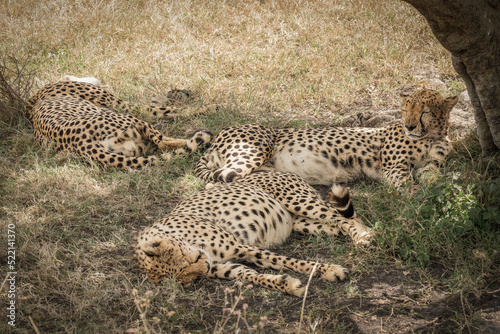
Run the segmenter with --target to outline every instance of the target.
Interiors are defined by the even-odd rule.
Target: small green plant
[[[475,185],[465,181],[460,172],[450,172],[443,176],[434,184],[422,190],[404,206],[397,216],[387,221],[380,221],[376,223],[376,239],[382,248],[410,264],[424,268],[432,264],[440,263],[445,270],[449,270],[452,274],[449,279],[450,287],[459,289],[465,287],[481,285],[485,277],[492,275],[495,267],[492,260],[496,255],[494,239],[498,236],[498,218],[500,214],[500,210],[497,204],[498,194],[498,184],[497,180]]]
[[[442,234],[449,242],[453,242],[457,238],[462,236],[471,231],[473,225],[469,217],[469,213],[473,208],[477,208],[479,204],[477,199],[473,192],[473,185],[464,183],[459,173],[449,173],[446,178],[442,178],[439,182],[421,192],[414,200],[422,203],[418,212],[427,228],[438,234]]]
[[[488,181],[480,182],[475,185],[475,191],[477,194],[478,204],[480,205],[474,207],[469,210],[469,218],[471,222],[481,230],[485,232],[488,232],[500,229],[500,179],[498,178]]]
[[[415,262],[422,266],[428,265],[432,259],[446,256],[450,249],[444,249],[439,246],[443,243],[453,245],[461,241],[474,230],[474,223],[469,214],[482,210],[474,191],[474,186],[470,184],[465,184],[458,173],[448,173],[434,184],[422,190],[409,202],[398,221],[392,221],[388,223],[389,229],[386,225],[379,235],[378,240],[382,245],[389,246],[403,259],[411,262]],[[413,225],[407,225],[404,221],[412,221],[414,217],[419,217]]]

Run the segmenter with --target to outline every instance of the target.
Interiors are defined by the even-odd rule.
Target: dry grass
[[[5,1],[1,5],[2,51],[22,55],[25,49],[34,44],[41,83],[57,80],[64,74],[97,76],[122,95],[143,98],[152,89],[166,89],[173,86],[190,87],[207,103],[221,103],[245,112],[260,113],[274,111],[291,112],[308,110],[325,114],[348,107],[361,96],[369,94],[375,106],[399,104],[394,97],[396,91],[416,83],[411,77],[423,64],[434,65],[445,78],[457,77],[451,67],[448,54],[434,39],[422,18],[407,5],[399,1],[302,1],[238,2],[183,1],[168,3],[153,1],[20,1]]]
[[[185,290],[172,280],[157,288],[143,278],[131,260],[130,247],[134,233],[168,212],[177,203],[204,186],[191,171],[195,157],[177,159],[169,164],[138,172],[125,172],[86,164],[77,158],[38,147],[28,123],[0,121],[0,219],[3,244],[8,222],[16,225],[18,333],[34,332],[35,325],[42,333],[121,333],[132,327],[138,332],[164,333],[256,331],[294,333],[300,322],[303,333],[377,331],[383,318],[387,330],[416,329],[417,325],[464,330],[487,328],[481,310],[466,296],[472,291],[478,299],[498,287],[493,275],[495,260],[494,233],[479,246],[467,244],[460,258],[453,254],[455,239],[445,242],[428,239],[413,245],[404,235],[420,236],[421,207],[428,204],[423,195],[418,205],[408,204],[405,197],[395,199],[383,185],[371,183],[353,186],[359,209],[369,224],[381,228],[374,251],[354,249],[347,240],[332,241],[324,237],[297,237],[277,251],[300,257],[340,263],[351,269],[351,282],[336,285],[314,280],[304,308],[300,299],[259,288],[243,288],[236,283],[237,295],[228,295],[232,282],[201,280]],[[446,95],[465,89],[452,68],[449,55],[436,41],[423,19],[411,7],[400,1],[224,1],[68,0],[50,1],[8,0],[0,2],[0,53],[21,60],[31,51],[27,68],[36,70],[35,86],[61,79],[62,75],[95,76],[120,96],[138,104],[173,87],[193,89],[197,105],[218,104],[223,108],[206,115],[156,125],[174,135],[182,135],[189,129],[206,127],[215,132],[228,125],[257,122],[274,125],[308,126],[336,122],[346,114],[366,108],[396,108],[399,90],[419,84],[424,67],[444,82],[438,88]],[[486,182],[498,175],[498,161],[480,162],[476,141],[459,143],[457,152],[445,173],[461,173],[464,182]],[[370,295],[380,279],[396,287],[404,284],[404,301],[376,305]],[[450,309],[439,305],[450,302],[458,290],[467,293]],[[431,264],[420,266],[421,257],[433,251]],[[0,250],[0,264],[6,265],[5,247]],[[446,187],[445,202],[457,194]],[[475,192],[483,206],[492,204]],[[478,236],[466,234],[466,240],[477,241]],[[438,196],[439,187],[424,195]],[[463,188],[467,196],[474,190]],[[7,100],[9,107],[20,109]]]

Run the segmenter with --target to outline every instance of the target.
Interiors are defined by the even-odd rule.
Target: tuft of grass
[[[22,59],[14,56],[3,55],[0,60],[0,122],[4,123],[10,126],[15,126],[26,118],[25,110],[25,106],[33,89],[36,70],[33,66],[31,60],[32,54],[28,50]]]

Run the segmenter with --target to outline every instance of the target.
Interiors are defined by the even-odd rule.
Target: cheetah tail
[[[355,215],[354,208],[350,195],[349,188],[341,185],[334,184],[328,194],[328,201],[346,218],[354,218]]]

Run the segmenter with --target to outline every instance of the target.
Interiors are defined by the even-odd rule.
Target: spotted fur
[[[140,267],[154,283],[159,283],[165,278],[174,277],[182,283],[188,283],[201,276],[231,279],[239,279],[299,296],[304,293],[304,287],[300,280],[284,275],[261,274],[255,270],[233,261],[243,261],[252,263],[260,267],[278,270],[284,268],[306,274],[310,274],[316,262],[282,256],[264,249],[285,242],[292,231],[312,234],[325,233],[334,238],[340,231],[349,235],[359,244],[367,244],[369,240],[369,229],[349,209],[350,217],[344,217],[329,200],[335,197],[345,204],[344,208],[351,206],[348,191],[335,191],[327,201],[322,200],[314,189],[293,173],[271,172],[259,172],[247,176],[232,183],[215,185],[196,194],[176,207],[171,213],[140,232],[136,237],[135,253]],[[347,270],[339,265],[319,263],[315,272],[317,276],[333,281],[346,278]]]
[[[158,160],[158,156],[143,156],[151,143],[161,150],[174,150],[178,153],[189,153],[212,139],[211,133],[205,130],[196,132],[190,140],[165,137],[157,130],[147,123],[127,113],[136,108],[100,87],[86,82],[66,81],[61,81],[56,83],[47,85],[41,89],[28,101],[27,108],[28,117],[33,125],[35,138],[41,143],[53,142],[57,150],[74,152],[86,158],[103,164],[120,168],[141,168],[151,164]],[[147,109],[155,115],[166,115],[176,111],[170,107],[152,106]],[[164,153],[161,158],[168,159],[170,154]],[[124,112],[118,113],[111,110]]]
[[[399,190],[411,179],[411,168],[419,168],[423,171],[436,168],[443,163],[451,148],[447,135],[450,111],[458,101],[457,97],[444,98],[437,92],[426,89],[422,89],[409,96],[402,96],[402,109],[404,124],[398,122],[383,128],[350,128],[330,127],[314,129],[303,129],[287,128],[275,129],[259,125],[246,125],[227,128],[220,133],[196,165],[195,173],[206,180],[214,182],[230,182],[260,169],[287,171],[297,174],[313,185],[328,185],[345,182],[362,177],[385,180]]]

